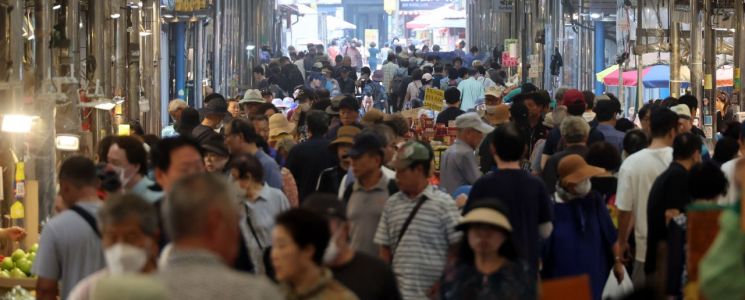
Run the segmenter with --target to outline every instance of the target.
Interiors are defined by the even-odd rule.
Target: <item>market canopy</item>
[[[455,19],[455,20],[462,19],[463,21],[462,27],[453,27],[456,28],[465,28],[465,19],[466,15],[464,10],[456,10],[450,5],[446,5],[441,7],[420,15],[411,21],[406,23],[406,29],[413,29],[438,28],[449,27],[441,25],[448,20]],[[460,23],[451,23],[455,25],[460,25]]]
[[[670,83],[670,69],[669,65],[655,65],[644,68],[642,72],[642,83],[645,88],[668,88]],[[717,69],[716,78],[716,86],[733,86],[733,69],[730,65]],[[611,67],[601,72],[596,74],[597,79],[609,86],[618,86],[619,76],[618,68],[616,65],[615,70]],[[627,87],[633,87],[637,86],[637,70],[630,70],[623,72],[623,85]],[[681,66],[680,73],[681,86],[684,88],[690,86],[690,69],[686,66]]]
[[[333,16],[328,15],[327,14],[326,19],[327,30],[331,31],[338,30],[356,29],[356,25],[355,25],[344,20]]]

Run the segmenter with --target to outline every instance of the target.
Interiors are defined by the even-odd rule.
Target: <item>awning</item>
[[[429,27],[434,28],[446,28],[451,26],[443,26],[439,24],[444,24],[450,20],[462,19],[462,21],[450,21],[450,24],[458,26],[453,28],[465,28],[465,10],[456,10],[450,5],[446,5],[439,8],[425,12],[420,15],[411,21],[406,23],[406,29],[421,29]]]
[[[441,21],[434,24],[429,25],[426,29],[448,28],[466,28],[466,20],[465,18],[463,19],[447,19],[441,20]]]
[[[645,88],[668,88],[670,83],[670,69],[669,65],[655,65],[644,68],[642,72],[642,83]],[[716,86],[720,87],[733,86],[733,68],[729,65],[716,70]],[[602,75],[606,75],[601,79],[607,86],[618,86],[618,79],[619,73],[617,69],[606,74],[602,74],[610,69],[610,68],[596,74],[596,78],[600,79]],[[637,86],[637,70],[630,70],[623,72],[623,85],[627,87],[633,87]],[[684,88],[690,86],[690,69],[686,66],[681,66],[680,71],[680,76],[681,86]]]
[[[355,25],[344,20],[333,16],[328,16],[327,14],[326,18],[326,22],[327,28],[330,31],[339,30],[356,29],[356,25]]]

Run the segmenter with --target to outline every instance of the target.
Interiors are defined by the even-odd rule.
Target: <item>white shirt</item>
[[[737,187],[737,183],[735,179],[736,164],[740,157],[737,157],[725,163],[720,167],[727,179],[729,184],[728,189],[726,195],[720,197],[717,201],[718,204],[723,205],[728,205],[736,203],[738,199],[737,198],[738,192]]]
[[[672,147],[666,147],[658,149],[644,149],[628,157],[621,165],[618,175],[618,182],[616,198],[616,204],[619,210],[628,211],[632,212],[634,220],[634,228],[636,247],[636,261],[644,262],[646,257],[647,233],[648,229],[647,222],[647,209],[649,193],[656,178],[667,169],[672,160]]]

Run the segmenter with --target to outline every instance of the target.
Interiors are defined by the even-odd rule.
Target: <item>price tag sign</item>
[[[437,111],[438,112],[442,111],[443,107],[444,95],[444,91],[439,89],[427,88],[425,91],[424,102],[423,106],[433,111]]]

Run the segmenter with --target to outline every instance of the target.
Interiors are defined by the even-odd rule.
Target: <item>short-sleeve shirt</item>
[[[441,158],[440,179],[440,185],[446,192],[451,193],[455,191],[458,187],[465,185],[471,185],[476,182],[481,175],[478,163],[476,159],[475,150],[467,144],[459,139],[456,139],[455,143],[446,150]]]
[[[271,187],[265,184],[260,193],[258,198],[255,202],[243,201],[243,205],[240,213],[243,219],[239,224],[240,228],[245,240],[254,266],[258,268],[258,273],[263,274],[264,270],[263,259],[263,250],[272,245],[271,232],[275,225],[275,219],[280,213],[290,209],[290,205],[288,199],[280,190]],[[253,228],[253,233],[248,225],[247,221],[250,221]],[[258,245],[257,239],[262,244]]]
[[[623,150],[623,140],[625,136],[625,133],[615,129],[614,127],[606,124],[598,124],[597,131],[603,134],[605,142],[609,143],[617,149],[620,154]]]
[[[685,206],[691,202],[691,198],[687,188],[684,188],[688,181],[688,171],[679,163],[673,162],[655,181],[650,191],[647,209],[647,222],[648,227],[647,244],[647,249],[657,249],[658,243],[667,239],[667,226],[665,222],[665,211],[668,209],[677,209],[682,212],[685,210]],[[656,251],[647,251],[645,262],[645,270],[647,274],[652,274],[657,267],[657,259]]]
[[[393,258],[392,266],[397,278],[400,290],[405,299],[427,299],[427,292],[439,278],[445,267],[449,247],[461,240],[462,234],[454,230],[461,218],[453,200],[449,195],[436,189],[429,184],[419,196],[411,198],[401,192],[394,194],[386,204],[375,237],[375,244],[390,247]],[[401,241],[397,243],[400,232],[406,220],[421,197],[427,197],[411,222]]]
[[[388,187],[390,179],[381,172],[381,177],[376,185],[366,190],[357,180],[352,186],[353,191],[349,197],[346,214],[350,225],[350,244],[353,249],[371,256],[377,256],[379,252],[379,248],[373,241],[382,213],[387,201],[390,196]]]
[[[655,149],[644,149],[628,157],[621,165],[618,175],[618,184],[616,196],[616,204],[619,210],[632,212],[634,220],[634,231],[636,250],[635,259],[640,262],[644,262],[646,257],[647,245],[647,210],[649,195],[653,185],[658,176],[664,172],[668,167],[672,160],[672,148],[670,147]]]
[[[456,107],[448,107],[440,113],[438,115],[436,121],[436,123],[441,123],[446,125],[447,126],[449,122],[454,120],[460,115],[465,113],[464,111]]]
[[[39,249],[32,269],[32,273],[42,278],[58,280],[60,285],[60,295],[63,300],[67,298],[71,290],[84,278],[106,267],[100,239],[90,225],[78,214],[71,210],[67,210],[52,218],[43,229],[39,243]],[[101,202],[78,202],[77,206],[81,207],[95,217],[102,204]]]
[[[465,215],[478,201],[501,201],[508,211],[508,217],[513,229],[512,237],[521,259],[527,262],[533,274],[537,274],[540,248],[539,224],[551,222],[553,209],[551,199],[541,179],[530,175],[526,170],[506,169],[493,172],[479,179],[473,186],[470,192],[467,203],[463,210]]]
[[[461,107],[464,111],[468,111],[476,107],[476,101],[480,98],[484,97],[485,91],[484,87],[482,83],[477,81],[474,77],[469,78],[469,79],[461,81],[458,85],[458,89],[461,93],[461,97],[462,101]]]

